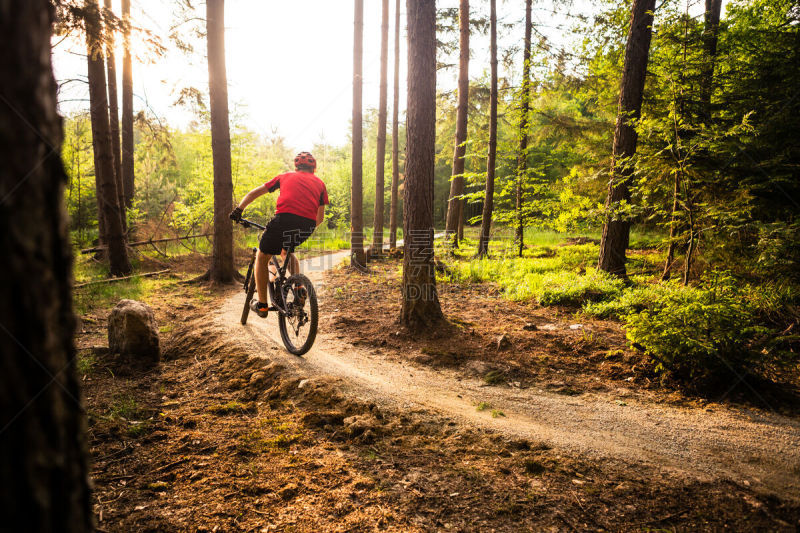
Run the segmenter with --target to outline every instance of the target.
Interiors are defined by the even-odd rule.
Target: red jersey
[[[329,204],[327,190],[323,181],[312,173],[306,172],[289,172],[277,176],[265,184],[269,192],[280,189],[276,207],[276,214],[283,213],[290,213],[316,221],[317,213],[320,206]]]

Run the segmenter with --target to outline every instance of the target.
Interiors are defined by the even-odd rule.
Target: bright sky
[[[231,113],[238,112],[246,126],[265,136],[281,135],[297,150],[310,149],[312,144],[324,137],[326,142],[336,145],[345,143],[349,132],[352,107],[353,2],[348,0],[227,0],[226,5],[226,55]],[[147,109],[177,127],[186,126],[193,117],[189,111],[172,105],[180,88],[191,86],[207,92],[208,77],[205,59],[205,42],[197,39],[194,58],[173,50],[153,63],[134,62],[134,110]],[[364,108],[377,107],[379,95],[381,1],[365,0],[364,5]],[[159,0],[132,0],[132,17],[135,25],[149,29],[164,36],[176,21],[172,15],[173,3]],[[85,46],[82,41],[67,39],[54,50],[54,66],[59,80],[80,78],[86,80]],[[88,88],[85,83],[68,83],[60,95],[62,112],[88,109]],[[471,78],[479,78],[488,65],[488,38],[477,36],[472,41]],[[549,1],[535,5],[534,22],[543,32],[558,38],[557,20],[547,12]],[[401,47],[400,98],[401,118],[405,107],[405,0],[401,0]],[[520,21],[524,15],[524,3],[500,1],[497,13],[501,21]],[[391,106],[394,17],[394,0],[390,0],[389,87],[388,101]],[[438,88],[453,88],[456,74],[454,70],[439,76]],[[522,37],[500,33],[501,52],[505,44],[518,44]],[[436,7],[457,7],[458,0],[439,0]],[[590,0],[576,0],[572,6],[585,8]],[[140,56],[144,50],[142,44],[134,41],[134,50]],[[120,75],[122,52],[117,50],[117,68]],[[199,5],[198,16],[205,17],[205,3]],[[114,11],[119,14],[119,0],[114,0]],[[485,2],[474,3],[481,9],[486,9]]]

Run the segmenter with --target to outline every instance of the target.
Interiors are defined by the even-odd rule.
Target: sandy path
[[[610,396],[594,394],[569,397],[531,388],[522,390],[504,386],[487,387],[482,381],[464,378],[451,371],[436,370],[386,360],[374,351],[352,346],[321,330],[313,349],[301,359],[282,350],[269,350],[270,358],[277,358],[304,375],[325,375],[343,379],[349,393],[364,400],[390,404],[406,409],[433,409],[473,425],[496,430],[511,436],[540,441],[590,457],[656,465],[667,475],[688,476],[703,480],[726,478],[781,497],[800,500],[800,420],[756,411],[727,409],[688,409],[626,400],[627,405],[621,405]],[[245,294],[241,292],[230,297],[216,315],[219,325],[238,338],[251,342],[256,350],[264,350],[265,341],[282,348],[275,315],[263,320],[253,314],[245,327],[239,321]],[[312,279],[322,299],[325,295],[321,272],[342,261],[350,253],[346,251],[302,261],[301,269]],[[478,412],[474,406],[479,402],[486,402],[506,416],[493,417],[490,409]]]

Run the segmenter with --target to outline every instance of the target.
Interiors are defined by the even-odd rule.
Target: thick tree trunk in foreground
[[[450,190],[446,220],[445,238],[457,248],[459,240],[458,229],[463,200],[460,196],[464,193],[464,175],[468,116],[469,78],[468,70],[470,50],[469,45],[470,30],[469,25],[469,0],[460,0],[459,17],[460,38],[459,43],[460,50],[456,125],[455,142]]]
[[[356,269],[366,269],[366,258],[363,246],[363,231],[362,148],[363,144],[362,127],[362,87],[363,83],[362,74],[363,52],[363,0],[354,0],[354,42],[353,75],[352,146],[351,209],[351,265]]]
[[[72,338],[75,325],[70,287],[71,257],[62,192],[67,179],[59,156],[62,139],[61,120],[57,113],[56,86],[50,63],[50,45],[52,9],[49,0],[0,1],[0,45],[6,52],[0,58],[0,168],[0,240],[0,275],[3,281],[0,291],[0,354],[0,509],[3,531],[48,532],[84,532],[93,530],[85,420],[80,403],[79,383],[74,368],[75,349]]]
[[[630,28],[625,53],[613,147],[612,166],[606,208],[611,211],[623,201],[630,202],[629,179],[633,172],[633,167],[630,158],[636,154],[637,136],[635,123],[640,116],[651,37],[655,0],[634,0]],[[629,243],[630,221],[623,215],[619,215],[609,212],[604,225],[601,241],[598,268],[609,273],[626,278],[626,252]]]
[[[229,216],[233,202],[233,191],[231,169],[230,137],[224,39],[224,0],[207,0],[207,35],[212,151],[214,176],[214,232],[210,278],[214,283],[227,283],[234,281],[233,240],[233,228]]]
[[[374,210],[372,254],[381,254],[383,249],[384,221],[384,181],[387,111],[388,45],[389,11],[389,0],[382,0],[381,53],[381,64],[377,143],[376,170],[376,184]]]
[[[489,141],[487,163],[487,175],[482,214],[481,230],[477,255],[484,256],[488,254],[488,244],[490,236],[492,218],[497,138],[497,111],[498,99],[497,58],[497,33],[496,0],[490,0],[490,36],[491,76]]]
[[[407,151],[404,202],[404,254],[401,323],[413,330],[425,329],[443,319],[436,287],[433,242],[433,198],[436,106],[436,13],[435,2],[430,0],[407,0],[408,64],[407,136]]]
[[[132,61],[130,47],[130,0],[122,0],[122,16],[125,27],[123,38],[123,44],[124,48],[123,57],[122,88],[122,127],[121,162],[122,178],[125,200],[125,205],[128,209],[133,206],[134,188],[134,161],[133,102]]]
[[[390,208],[390,249],[396,248],[397,240],[397,221],[399,178],[399,74],[400,48],[400,0],[396,0],[395,11],[394,60],[393,112],[392,133],[392,174]]]
[[[127,233],[127,213],[125,209],[125,194],[122,173],[119,112],[118,101],[116,66],[114,51],[114,41],[113,34],[109,30],[106,41],[106,56],[109,114],[112,151],[114,159],[114,173],[123,230]],[[111,0],[105,0],[104,7],[110,13],[112,9]]]
[[[92,133],[96,180],[98,185],[98,203],[104,231],[102,239],[107,246],[110,271],[110,275],[117,276],[129,274],[132,267],[128,259],[122,216],[116,184],[112,143],[110,133],[102,39],[102,27],[98,5],[92,0],[87,0],[86,35],[87,33],[88,76]]]
[[[530,105],[530,82],[531,30],[532,0],[526,0],[526,21],[523,60],[523,72],[521,105],[520,136],[516,190],[516,203],[517,219],[516,238],[518,246],[518,255],[522,258],[524,247],[524,227],[523,204],[523,190],[527,172],[528,117]]]

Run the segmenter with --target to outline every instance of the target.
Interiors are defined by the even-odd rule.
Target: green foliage
[[[523,258],[513,256],[485,258],[456,263],[452,268],[451,279],[457,282],[491,282],[502,288],[506,297],[513,300],[535,300],[542,305],[578,306],[584,301],[605,299],[618,295],[623,287],[622,281],[589,266],[596,261],[597,246],[593,244],[534,247],[526,250]],[[494,241],[494,248],[502,246],[500,242]]]
[[[115,396],[108,409],[108,415],[112,418],[122,418],[128,420],[133,420],[139,418],[142,413],[140,408],[134,396],[127,394],[120,394]]]
[[[98,363],[96,355],[92,351],[86,350],[78,353],[76,357],[76,368],[79,375],[83,376],[92,372]]]
[[[491,283],[499,287],[505,298],[524,301],[533,300],[544,306],[560,305],[578,308],[587,315],[600,318],[614,318],[623,321],[629,341],[656,361],[655,371],[688,382],[698,383],[731,379],[736,374],[764,372],[768,368],[794,361],[798,337],[781,331],[787,324],[800,319],[800,285],[776,281],[748,283],[727,273],[711,273],[705,283],[686,286],[677,281],[654,282],[655,269],[632,277],[628,283],[591,268],[597,254],[597,244],[565,245],[563,234],[560,243],[528,247],[522,258],[499,254],[489,259],[458,259],[449,266],[450,274],[440,279],[445,282],[472,283]],[[494,240],[493,245],[496,250],[510,252],[514,242]],[[653,235],[636,235],[635,241],[647,246],[652,241]],[[663,255],[650,253],[644,256],[662,264]],[[487,380],[497,378],[493,373]]]
[[[779,355],[777,350],[767,350],[765,344],[775,332],[759,324],[745,294],[737,288],[735,280],[725,275],[719,275],[707,287],[687,288],[673,284],[639,313],[631,313],[625,316],[627,336],[634,346],[640,346],[657,361],[656,370],[680,378],[698,381],[731,380],[744,373],[750,372],[762,365],[774,362]]]

